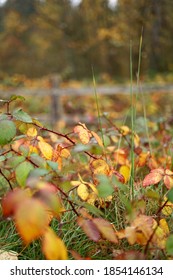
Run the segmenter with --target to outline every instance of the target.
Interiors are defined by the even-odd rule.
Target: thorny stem
[[[72,201],[70,200],[68,196],[61,188],[56,185],[55,186],[58,190],[59,192],[63,194],[66,198],[69,204],[71,205],[72,209],[77,216],[79,216],[79,215],[74,206]]]
[[[30,158],[26,157],[25,157],[27,161],[28,161],[36,167],[39,168],[39,165],[38,165],[31,160]],[[21,153],[17,151],[12,148],[11,147],[11,151],[19,155],[19,156],[23,155]]]
[[[66,134],[59,133],[53,130],[39,126],[38,124],[33,124],[41,130],[49,132],[59,136],[62,137],[66,138],[67,140],[73,144],[73,146],[76,145],[75,141],[74,141],[68,136],[69,134],[70,133]],[[97,159],[97,157],[93,156],[93,155],[86,151],[83,152],[88,155],[90,157],[94,159]]]
[[[34,123],[34,125],[40,129],[40,130],[49,132],[59,136],[62,137],[66,138],[66,139],[74,145],[75,145],[75,142],[67,135],[69,134],[64,134],[56,132],[53,130],[46,128],[43,127],[39,125]]]

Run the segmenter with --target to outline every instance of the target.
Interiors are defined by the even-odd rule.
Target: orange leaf
[[[42,203],[39,200],[31,198],[27,200],[26,200],[19,204],[16,211],[14,216],[15,220],[16,227],[18,231],[25,243],[29,243],[34,240],[41,236],[44,232],[48,224],[48,215],[45,210],[45,208]]]
[[[167,175],[165,175],[164,178],[164,182],[165,186],[169,189],[173,187],[173,178],[171,176]]]
[[[48,227],[45,232],[43,236],[42,245],[42,250],[44,254],[48,260],[66,260],[68,259],[67,250],[64,244],[64,243],[55,233],[50,227]]]
[[[163,176],[162,174],[156,171],[154,171],[154,170],[158,170],[159,169],[155,169],[150,172],[148,175],[146,175],[143,181],[143,187],[146,187],[147,186],[156,184],[160,182]]]
[[[97,142],[99,146],[104,148],[104,146],[102,140],[99,136],[98,134],[93,131],[91,131],[91,132],[93,136]]]
[[[77,133],[78,134],[80,139],[83,144],[88,144],[90,140],[91,134],[85,125],[86,124],[80,124],[74,127],[74,133]]]

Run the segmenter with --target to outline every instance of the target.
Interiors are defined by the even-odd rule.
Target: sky
[[[118,0],[109,0],[109,3],[110,7],[115,7],[116,3],[117,5]],[[82,0],[71,0],[71,1],[74,5],[78,5],[81,1]],[[7,1],[5,0],[0,0],[0,5],[1,5]]]

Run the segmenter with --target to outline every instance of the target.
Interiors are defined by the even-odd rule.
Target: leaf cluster
[[[66,243],[64,229],[67,225],[76,231],[79,227],[86,237],[95,244],[95,250],[104,251],[107,247],[111,252],[111,259],[124,259],[135,258],[152,259],[155,254],[159,258],[170,259],[173,255],[172,246],[171,222],[173,215],[173,174],[170,156],[163,158],[159,152],[152,154],[147,145],[143,146],[142,137],[132,131],[130,127],[125,125],[118,127],[110,121],[108,122],[111,127],[103,129],[102,133],[91,130],[83,123],[76,124],[71,132],[64,134],[48,128],[19,108],[11,110],[11,103],[19,99],[23,101],[22,96],[13,96],[8,100],[2,101],[6,111],[0,115],[0,183],[1,209],[1,220],[5,222],[10,218],[14,221],[16,231],[23,241],[23,245],[27,246],[36,240],[40,240],[42,252],[46,259],[67,259],[70,255],[76,259],[85,259],[92,258],[92,254],[82,256]],[[133,151],[135,158],[135,173],[131,171],[130,151],[132,137],[134,141]],[[56,220],[58,226],[56,230],[52,226]],[[132,187],[134,192],[133,198],[131,194]],[[69,212],[73,214],[69,220]],[[74,241],[78,242],[77,234]],[[110,141],[104,142],[105,137]]]

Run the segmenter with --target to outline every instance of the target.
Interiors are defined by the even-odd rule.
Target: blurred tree
[[[21,73],[32,77],[45,75],[50,73],[57,72],[66,78],[87,78],[92,76],[91,66],[93,66],[96,75],[101,76],[104,72],[112,77],[118,77],[129,78],[129,46],[131,40],[133,45],[133,53],[134,75],[137,69],[141,31],[143,29],[142,73],[145,74],[149,73],[173,71],[173,40],[172,36],[173,26],[172,22],[173,18],[173,1],[167,0],[119,0],[117,6],[112,10],[107,0],[98,0],[94,1],[84,0],[77,6],[72,5],[71,0],[8,0],[5,5],[0,7],[0,59],[1,61],[0,70],[10,74]]]

